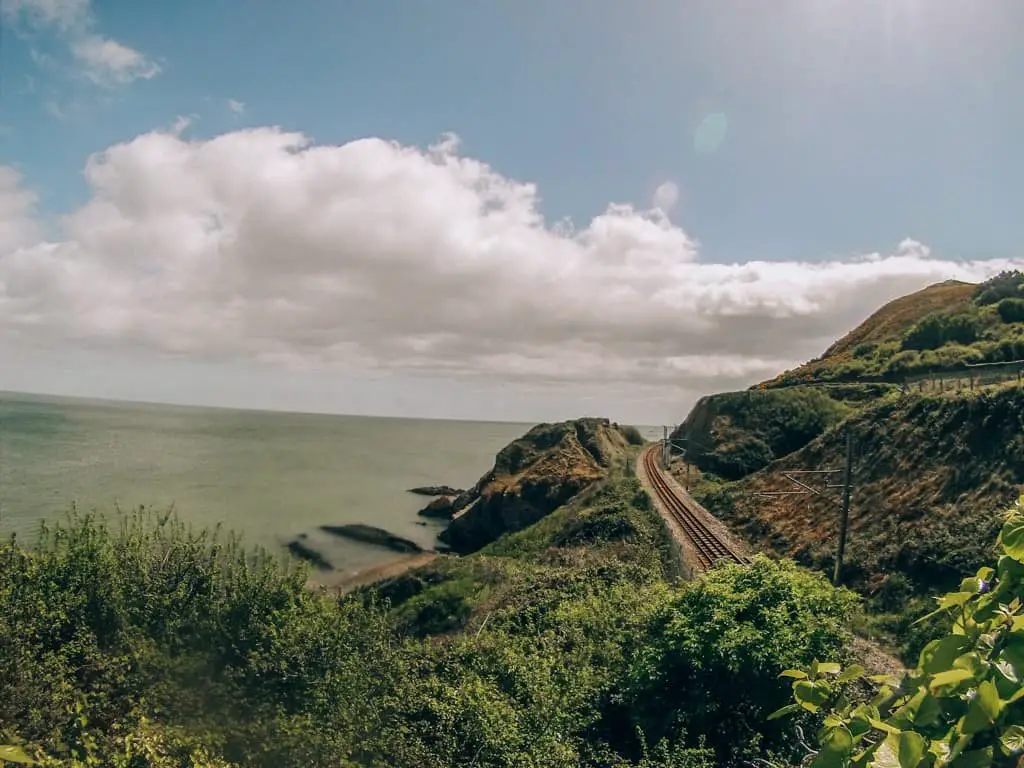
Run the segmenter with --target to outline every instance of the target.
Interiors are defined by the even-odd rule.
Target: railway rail
[[[747,559],[737,553],[702,521],[702,513],[691,508],[691,502],[679,496],[675,490],[666,480],[658,463],[658,445],[644,451],[642,459],[646,474],[652,487],[665,509],[681,527],[693,544],[701,569],[707,570],[724,561],[728,563],[746,563]]]

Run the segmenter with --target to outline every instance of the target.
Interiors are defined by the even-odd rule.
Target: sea
[[[428,420],[294,413],[116,402],[0,392],[0,534],[31,540],[42,521],[60,521],[73,505],[116,519],[118,512],[144,506],[162,511],[173,508],[179,518],[194,528],[217,526],[240,535],[245,545],[282,552],[286,543],[302,535],[316,541],[319,526],[359,522],[379,527],[431,549],[442,524],[415,514],[431,499],[407,492],[415,486],[442,484],[468,489],[492,466],[496,452],[533,426],[527,423]],[[330,558],[337,571],[354,573],[390,560],[394,554],[382,548],[344,540],[334,540]],[[647,438],[661,437],[658,428],[641,428]]]

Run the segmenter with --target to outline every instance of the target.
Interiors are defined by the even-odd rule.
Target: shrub
[[[865,677],[864,669],[854,664],[844,670],[837,662],[817,663],[781,673],[791,679],[794,702],[774,712],[772,718],[803,711],[815,713],[824,720],[817,736],[819,747],[814,766],[891,766],[1010,766],[1024,750],[1024,614],[1024,516],[1019,503],[1006,519],[998,538],[1001,553],[995,567],[984,567],[961,583],[959,590],[938,598],[938,608],[927,617],[945,615],[953,621],[951,631],[928,643],[921,652],[916,667],[901,678],[877,677],[867,678],[880,686],[873,699],[862,701],[851,695],[851,685]]]
[[[1013,323],[1024,322],[1024,299],[1020,298],[1007,298],[1000,301],[997,306],[997,310],[1001,320],[1005,323]]]
[[[925,350],[936,349],[948,343],[970,344],[976,341],[979,335],[979,326],[977,316],[967,313],[961,313],[952,315],[937,313],[927,316],[908,331],[903,340],[903,348],[909,350]]]
[[[644,445],[646,442],[639,430],[635,426],[627,425],[620,426],[623,435],[629,444],[637,446]]]
[[[974,302],[980,306],[995,304],[1006,298],[1024,298],[1024,274],[1016,270],[1010,270],[1002,272],[977,286],[974,292]]]
[[[823,576],[804,571],[787,562],[778,563],[759,555],[750,566],[729,566],[712,571],[656,614],[650,634],[630,670],[631,685],[626,699],[634,719],[651,738],[670,733],[682,722],[690,733],[702,734],[718,756],[718,764],[735,764],[744,759],[763,756],[766,750],[787,751],[789,740],[783,728],[767,727],[761,719],[787,699],[788,687],[779,681],[779,673],[797,659],[814,659],[838,653],[848,638],[843,624],[858,602],[853,593],[834,589]]]

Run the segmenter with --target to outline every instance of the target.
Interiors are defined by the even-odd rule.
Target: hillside
[[[871,594],[903,581],[918,592],[954,587],[962,573],[975,569],[988,560],[1004,509],[1018,497],[1024,480],[1024,392],[1014,385],[985,391],[944,395],[910,395],[877,403],[853,414],[838,428],[829,429],[806,446],[733,484],[704,483],[696,490],[701,499],[762,551],[793,558],[812,567],[830,571],[834,562],[838,522],[838,492],[830,492],[831,500],[813,495],[761,497],[757,493],[799,490],[781,474],[792,469],[843,467],[846,430],[853,434],[855,449],[852,502],[844,570],[845,582]]]
[[[827,571],[833,559],[838,518],[834,505],[814,495],[756,496],[759,492],[795,491],[799,488],[780,476],[786,470],[842,467],[845,429],[852,431],[857,448],[854,497],[845,578],[858,589],[883,601],[950,586],[961,572],[986,560],[1000,511],[1017,496],[1024,479],[1024,394],[1017,385],[1014,365],[981,376],[962,362],[1024,359],[1024,277],[1008,272],[980,285],[946,282],[889,303],[827,350],[821,358],[748,391],[703,397],[673,436],[690,447],[687,458],[704,474],[694,491],[710,510],[728,520],[756,546]],[[905,373],[924,370],[935,379],[929,387],[917,383],[904,390],[895,383]],[[864,371],[866,378],[843,382]],[[792,384],[810,378],[815,385]]]
[[[439,538],[456,552],[465,553],[475,551],[505,534],[526,528],[567,502],[584,489],[607,476],[612,469],[623,465],[629,446],[643,441],[635,430],[614,425],[606,419],[583,418],[572,421],[538,425],[497,453],[493,469],[480,478],[475,487],[452,502],[454,517]]]
[[[898,383],[907,378],[957,369],[966,364],[1005,362],[1024,359],[1024,275],[1018,272],[1007,272],[979,285],[950,281],[937,284],[890,302],[833,345],[822,356],[759,385],[768,388],[812,382],[873,380]]]

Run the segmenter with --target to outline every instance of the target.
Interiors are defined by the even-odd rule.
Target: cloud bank
[[[32,194],[11,168],[0,171],[0,340],[9,345],[137,350],[205,362],[258,362],[312,373],[355,372],[506,383],[526,387],[553,385],[650,401],[656,389],[684,397],[759,381],[814,355],[887,300],[944,279],[978,280],[1015,264],[1007,261],[960,262],[936,258],[924,244],[908,238],[889,253],[857,254],[841,261],[702,263],[698,242],[660,210],[613,203],[583,227],[544,222],[535,185],[507,178],[485,163],[462,155],[453,135],[424,150],[370,137],[338,146],[313,144],[303,135],[271,127],[234,131],[208,140],[187,140],[178,129],[149,133],[91,156],[84,167],[92,197],[62,220],[59,235],[43,241]]]

